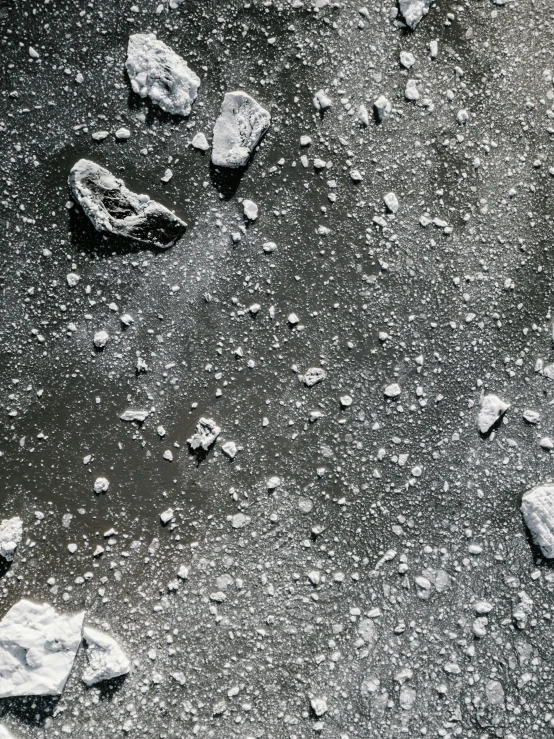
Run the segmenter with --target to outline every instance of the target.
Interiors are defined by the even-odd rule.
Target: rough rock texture
[[[487,434],[494,425],[505,412],[509,408],[509,404],[499,398],[495,394],[490,394],[483,397],[481,403],[481,408],[478,415],[478,426],[480,433]]]
[[[313,368],[308,368],[304,374],[303,379],[305,385],[310,387],[322,381],[326,378],[326,373],[324,369],[315,367],[311,367]]]
[[[554,485],[548,484],[535,487],[524,494],[521,505],[521,509],[525,523],[529,529],[535,542],[540,548],[544,556],[548,558],[554,558]]]
[[[427,13],[428,13],[432,0],[399,0],[399,9],[407,25],[413,30]]]
[[[106,169],[86,159],[81,159],[72,168],[68,181],[73,195],[98,231],[111,233],[163,248],[169,247],[185,232],[186,224],[165,207],[150,199],[148,195],[134,193],[127,189],[123,181],[115,177]]]
[[[217,438],[221,432],[221,428],[212,419],[204,418],[199,419],[195,432],[192,437],[187,440],[192,450],[196,450],[200,448],[207,451]]]
[[[212,156],[212,161],[215,166],[238,168],[246,165],[251,154],[257,144],[270,125],[271,118],[269,112],[264,109],[247,93],[240,91],[226,93],[223,101],[220,114],[213,129]]]
[[[84,683],[90,686],[99,682],[112,679],[128,673],[130,668],[129,660],[115,640],[103,632],[91,627],[84,627],[83,632],[83,638],[87,645],[87,653],[88,665],[81,676]]]
[[[23,530],[22,521],[18,516],[0,521],[0,556],[8,561],[12,561],[17,547],[21,540]]]
[[[81,633],[84,616],[84,611],[70,615],[61,615],[49,604],[39,604],[23,599],[14,605],[6,614],[0,623],[0,698],[31,695],[58,695],[62,693],[81,641]]]
[[[153,34],[134,34],[129,37],[126,67],[133,91],[143,97],[148,97],[165,111],[171,114],[186,116],[190,115],[192,104],[197,96],[197,91],[200,85],[200,78],[188,67],[187,62]]]

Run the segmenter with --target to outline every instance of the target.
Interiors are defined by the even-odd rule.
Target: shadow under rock
[[[9,698],[0,699],[0,716],[8,714],[13,716],[30,726],[41,727],[47,718],[51,717],[61,697],[62,696],[25,696],[27,697]]]

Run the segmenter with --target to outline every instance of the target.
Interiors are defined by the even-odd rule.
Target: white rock
[[[186,229],[186,224],[169,210],[144,194],[137,194],[127,189],[123,181],[115,177],[106,169],[87,159],[81,159],[72,167],[68,180],[73,195],[97,231],[106,232],[163,248],[167,248],[183,235]]]
[[[231,459],[234,459],[237,453],[238,449],[236,443],[232,441],[229,441],[221,446],[222,451],[225,455]]]
[[[243,202],[243,208],[244,214],[247,219],[251,221],[257,220],[258,216],[258,207],[256,203],[246,198]]]
[[[438,56],[438,40],[434,39],[436,40],[431,40],[429,43],[429,50],[431,58],[434,59]]]
[[[202,151],[207,151],[210,147],[206,137],[203,132],[198,132],[191,141],[191,145],[195,148]]]
[[[479,431],[483,434],[488,433],[510,406],[505,402],[493,394],[485,395],[481,400],[481,408],[479,412],[477,422]]]
[[[80,280],[81,279],[79,275],[75,273],[69,273],[66,278],[68,286],[72,288],[76,286]]]
[[[34,59],[38,59],[39,57],[39,55],[37,51],[31,46],[29,46],[28,49],[28,53],[30,57]]]
[[[271,491],[275,489],[280,486],[281,482],[281,481],[280,477],[276,476],[271,476],[266,482],[266,488]]]
[[[382,94],[374,103],[374,114],[376,119],[378,123],[382,123],[389,118],[392,110],[392,106],[388,99]]]
[[[241,90],[225,94],[220,114],[215,124],[213,132],[212,155],[212,161],[215,166],[235,168],[239,168],[246,165],[251,154],[270,124],[271,120],[270,114],[249,95]]]
[[[327,96],[325,92],[321,88],[315,95],[313,99],[313,104],[316,110],[323,112],[328,109],[332,107],[333,104],[331,98]]]
[[[144,422],[150,413],[148,410],[134,410],[130,409],[123,412],[120,416],[121,420],[130,422],[135,421],[140,423]]]
[[[302,135],[300,138],[300,144],[303,148],[304,147],[311,145],[312,141],[311,137],[307,135]]]
[[[413,102],[419,100],[420,94],[415,80],[408,80],[405,90],[405,96],[406,100]]]
[[[0,623],[0,698],[33,695],[58,695],[62,693],[81,641],[81,632],[85,611],[70,615],[59,615],[54,608],[47,604],[39,604],[23,599],[14,605],[6,614]]]
[[[171,169],[167,168],[164,173],[164,174],[160,179],[162,182],[167,184],[173,177],[173,173]]]
[[[401,51],[400,56],[400,63],[404,68],[409,69],[414,66],[415,62],[415,57],[409,52]]]
[[[526,492],[522,498],[521,509],[524,520],[532,535],[533,540],[540,548],[544,556],[548,558],[554,558],[554,485],[547,484],[537,486]]]
[[[129,37],[126,67],[133,91],[143,97],[148,97],[165,111],[171,114],[186,116],[190,115],[192,104],[197,96],[197,91],[200,85],[200,78],[188,67],[187,62],[153,34],[134,34]]]
[[[390,192],[385,195],[383,199],[385,204],[387,208],[391,213],[396,214],[399,208],[399,202],[394,192]]]
[[[21,540],[23,531],[23,524],[22,519],[16,516],[9,519],[5,519],[0,522],[0,556],[9,561],[13,561],[15,551]]]
[[[87,646],[86,653],[88,664],[82,675],[83,682],[89,686],[127,674],[130,668],[130,662],[116,641],[111,637],[103,632],[91,627],[84,627],[83,632],[83,638]]]
[[[95,333],[93,340],[94,346],[98,349],[103,349],[109,341],[109,335],[104,329]]]
[[[413,30],[427,13],[428,13],[432,0],[398,0],[399,9],[407,25]]]
[[[528,409],[524,410],[522,415],[525,421],[530,424],[537,424],[540,419],[540,415],[538,412]]]
[[[367,127],[369,124],[369,114],[367,109],[365,105],[361,104],[358,110],[357,117],[359,122],[363,125]]]
[[[131,134],[130,130],[129,129],[125,127],[121,127],[115,131],[115,137],[120,140],[126,140],[130,138]]]
[[[320,368],[313,367],[307,369],[303,376],[303,381],[306,386],[310,387],[324,380],[327,375],[324,369]]]
[[[300,319],[298,318],[297,314],[293,313],[290,313],[287,318],[289,324],[294,325],[298,324]]]
[[[456,119],[458,124],[463,125],[467,123],[469,119],[469,115],[467,111],[468,110],[462,109],[458,111]]]
[[[173,518],[174,517],[174,513],[173,509],[169,508],[160,514],[160,519],[162,524],[165,525],[170,522]]]
[[[187,440],[192,450],[195,450],[201,448],[207,451],[215,441],[221,432],[221,429],[214,420],[203,417],[199,419],[199,420],[194,434]]]
[[[109,481],[104,477],[98,477],[94,483],[94,493],[100,494],[107,491],[109,487]]]
[[[327,702],[326,698],[322,697],[313,697],[310,702],[311,707],[317,717],[320,717],[326,713],[328,709]]]
[[[352,397],[349,395],[344,395],[340,397],[340,403],[343,408],[346,408],[351,406],[353,401]]]
[[[120,316],[120,320],[123,325],[127,327],[131,325],[134,321],[133,317],[130,314],[126,313]]]
[[[361,182],[363,179],[363,177],[359,170],[355,169],[354,169],[350,171],[350,177],[353,182]]]
[[[395,398],[399,396],[402,392],[400,387],[398,383],[390,383],[384,390],[384,396],[391,398]]]
[[[241,528],[248,524],[251,518],[242,513],[237,513],[231,517],[231,521],[232,527],[236,529]]]

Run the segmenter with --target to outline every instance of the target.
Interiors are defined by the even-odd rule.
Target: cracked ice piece
[[[506,411],[510,405],[493,394],[490,394],[483,397],[481,401],[481,408],[478,415],[478,425],[479,431],[483,434],[488,433],[493,426]]]
[[[120,419],[124,421],[136,421],[140,423],[143,423],[149,415],[150,412],[147,410],[133,410],[129,409],[124,412],[120,415]]]
[[[548,558],[554,558],[554,485],[538,485],[527,492],[522,497],[521,509],[524,520],[532,535],[533,540],[540,548],[544,556]]]
[[[169,210],[144,194],[137,194],[127,189],[123,181],[115,177],[106,169],[87,159],[81,159],[73,166],[68,179],[69,185],[75,200],[79,203],[97,231],[111,233],[162,248],[167,248],[182,236],[186,228],[186,224]]]
[[[12,561],[14,557],[15,551],[22,538],[23,527],[21,518],[17,517],[9,519],[5,519],[0,522],[0,556],[8,561]]]
[[[217,438],[221,432],[221,428],[211,419],[205,418],[201,418],[199,420],[194,434],[187,440],[192,450],[195,450],[201,448],[207,451]]]
[[[302,378],[306,386],[310,387],[322,381],[326,378],[326,373],[324,369],[320,368],[313,367],[307,369]]]
[[[88,665],[82,675],[83,682],[89,686],[127,674],[130,668],[129,660],[119,645],[113,638],[101,631],[90,627],[84,627],[83,632],[83,638],[87,645],[86,655],[88,660]]]
[[[129,37],[126,67],[133,91],[143,97],[148,97],[166,112],[176,115],[189,116],[200,85],[200,78],[188,67],[187,62],[153,34],[134,34]]]
[[[240,91],[226,93],[223,101],[220,114],[213,129],[212,154],[212,162],[215,166],[237,168],[245,166],[253,150],[269,127],[271,120],[270,113],[263,108],[247,93]]]
[[[22,599],[11,608],[0,622],[0,698],[34,695],[58,695],[62,693],[80,644],[84,611],[70,615],[59,614],[53,607],[47,604],[38,604]]]
[[[398,0],[399,9],[407,25],[413,30],[427,13],[428,13],[432,0]]]

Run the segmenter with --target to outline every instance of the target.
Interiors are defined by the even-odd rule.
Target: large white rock
[[[428,13],[432,0],[398,0],[399,9],[407,25],[413,30],[427,13]]]
[[[111,233],[163,248],[167,248],[183,235],[186,229],[186,224],[169,210],[145,194],[137,194],[127,189],[123,181],[117,178],[106,169],[87,159],[80,159],[71,170],[68,181],[72,194],[90,220],[97,231]]]
[[[505,412],[509,408],[509,404],[502,400],[494,394],[490,394],[483,397],[481,401],[481,408],[479,412],[477,420],[479,431],[484,434],[488,433],[494,425]]]
[[[16,739],[16,738],[5,726],[1,725],[0,726],[0,739]]]
[[[537,486],[526,492],[522,497],[521,509],[524,520],[532,535],[533,540],[540,548],[544,556],[548,558],[554,558],[554,484],[547,484]]]
[[[197,96],[197,91],[200,85],[200,78],[188,67],[187,62],[153,34],[134,34],[129,37],[126,67],[133,91],[143,97],[148,97],[165,111],[171,114],[186,116],[190,115],[192,104]]]
[[[221,429],[214,420],[203,417],[199,419],[195,432],[187,441],[193,451],[200,448],[206,451],[208,450],[218,437],[221,432]]]
[[[87,653],[88,665],[82,675],[83,682],[89,686],[99,682],[112,679],[128,673],[130,668],[130,661],[118,644],[113,638],[101,631],[90,627],[85,627],[83,631],[83,638],[87,645]]]
[[[262,107],[249,95],[241,90],[225,94],[220,113],[213,130],[212,153],[212,161],[215,166],[238,168],[245,166],[253,150],[270,125],[271,119],[269,112]]]
[[[0,622],[0,698],[34,695],[58,695],[62,693],[80,644],[84,611],[70,615],[58,614],[54,608],[47,604],[39,604],[23,599],[11,608]]]
[[[0,556],[3,557],[8,561],[12,561],[17,547],[21,540],[23,529],[22,520],[18,517],[12,517],[14,518],[2,520],[0,524]]]

